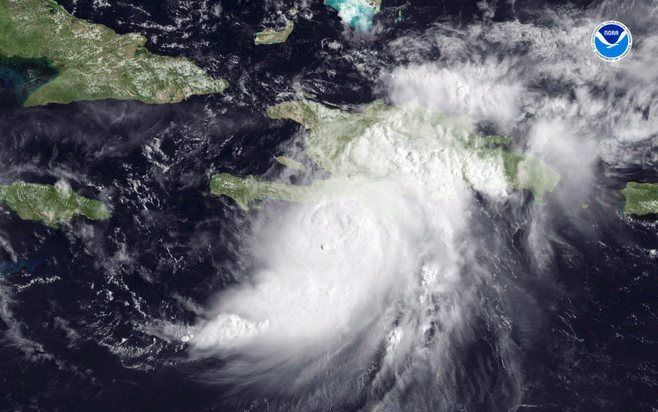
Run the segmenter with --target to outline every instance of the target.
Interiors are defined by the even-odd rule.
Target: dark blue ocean
[[[440,61],[444,52],[437,44],[419,49],[395,41],[430,30],[466,29],[485,20],[493,24],[515,21],[543,26],[543,6],[580,13],[597,5],[589,2],[492,1],[487,11],[477,2],[443,1],[383,1],[375,37],[351,33],[332,10],[315,1],[306,6],[313,17],[298,20],[287,44],[273,47],[254,46],[252,37],[262,21],[281,7],[274,2],[232,1],[113,1],[61,0],[61,4],[77,17],[108,26],[120,33],[140,32],[148,39],[147,48],[154,53],[189,57],[213,76],[225,78],[231,85],[223,95],[195,96],[179,104],[155,106],[136,102],[102,101],[24,108],[19,104],[29,89],[47,80],[54,73],[37,61],[0,61],[0,184],[18,180],[52,184],[64,178],[77,192],[109,203],[113,218],[99,223],[76,219],[68,228],[54,229],[20,219],[8,209],[0,206],[0,411],[181,411],[278,410],[291,402],[289,395],[262,394],[258,387],[205,381],[203,372],[222,368],[226,359],[189,360],[185,343],[169,341],[146,327],[160,320],[193,324],[197,315],[192,307],[208,303],[217,292],[235,283],[234,269],[241,265],[237,230],[249,217],[229,200],[211,195],[208,188],[211,174],[270,175],[283,168],[273,159],[301,129],[294,122],[270,120],[264,113],[267,106],[293,96],[298,88],[328,105],[347,109],[386,97],[380,77],[398,65]],[[509,294],[498,309],[508,315],[522,373],[519,403],[490,335],[492,319],[478,320],[479,340],[459,351],[463,367],[454,377],[460,389],[454,396],[453,411],[655,411],[658,406],[658,235],[656,215],[630,219],[621,213],[624,199],[619,192],[627,181],[658,181],[658,142],[655,138],[622,144],[633,162],[597,161],[594,188],[585,208],[570,211],[549,195],[543,207],[550,211],[551,229],[542,235],[555,253],[539,266],[531,256],[527,244],[534,205],[528,192],[523,206],[495,203],[475,192],[474,230],[481,235],[480,251],[503,241],[505,256],[481,255],[481,261],[507,272]],[[317,405],[314,410],[336,411],[365,409],[374,393],[362,393],[345,402]],[[536,79],[528,88],[573,97],[572,86]],[[477,125],[489,133],[498,132],[495,123]],[[202,11],[213,10],[209,3],[221,5],[218,15]],[[655,116],[656,107],[641,108],[648,116]]]

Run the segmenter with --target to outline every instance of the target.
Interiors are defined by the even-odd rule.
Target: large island
[[[102,202],[84,197],[79,195],[69,188],[38,184],[28,183],[18,181],[8,185],[0,185],[0,204],[4,204],[17,213],[21,219],[41,222],[50,227],[56,228],[61,224],[69,223],[73,217],[80,215],[92,220],[101,220],[108,219],[111,215],[107,207]]]
[[[628,215],[636,215],[640,216],[652,214],[658,214],[658,183],[648,183],[628,182],[622,193],[626,200],[624,208],[624,213]]]
[[[541,203],[546,192],[552,191],[559,181],[559,175],[537,158],[508,149],[511,139],[499,136],[479,136],[468,119],[448,117],[438,111],[414,105],[392,106],[377,102],[365,106],[360,111],[350,112],[332,108],[307,100],[284,102],[270,108],[267,113],[271,118],[292,120],[306,127],[305,154],[320,167],[331,174],[330,179],[315,179],[308,186],[267,181],[253,176],[239,177],[225,173],[213,175],[210,186],[212,193],[232,198],[242,208],[247,210],[253,202],[263,199],[275,199],[296,202],[314,201],[327,196],[341,196],[355,188],[376,191],[402,188],[419,191],[418,195],[444,199],[458,197],[470,188],[495,196],[503,196],[512,189],[529,189],[536,201]],[[304,170],[303,165],[295,161],[298,170]]]
[[[53,0],[0,0],[0,55],[10,58],[45,59],[57,73],[54,78],[31,93],[22,104],[26,106],[36,106],[51,103],[69,103],[73,101],[107,99],[134,100],[155,104],[179,102],[192,95],[206,94],[222,92],[227,86],[227,82],[221,79],[213,79],[188,59],[179,57],[167,57],[154,54],[145,49],[146,37],[133,33],[121,35],[100,24],[93,24],[73,16]]]

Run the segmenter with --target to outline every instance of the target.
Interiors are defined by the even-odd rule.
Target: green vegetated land
[[[628,215],[636,215],[641,216],[651,214],[658,214],[658,183],[646,183],[628,182],[622,193],[626,200],[624,208],[624,213]]]
[[[309,99],[278,104],[268,109],[268,115],[275,119],[290,119],[306,127],[305,154],[331,175],[329,179],[316,179],[310,186],[305,186],[266,181],[253,176],[239,177],[225,173],[214,175],[211,181],[211,193],[232,198],[241,208],[248,209],[252,202],[262,199],[276,199],[297,202],[309,201],[327,195],[339,195],[354,187],[375,184],[378,190],[383,189],[381,182],[400,182],[407,187],[417,187],[435,197],[449,198],[471,188],[489,193],[500,193],[510,189],[527,189],[532,192],[536,201],[541,203],[546,192],[552,191],[559,181],[559,175],[536,157],[508,150],[511,138],[502,136],[481,136],[475,133],[472,124],[464,118],[450,118],[440,112],[415,105],[390,106],[376,101],[356,113],[330,108]]]
[[[86,198],[77,194],[69,188],[62,188],[51,185],[34,184],[19,181],[8,185],[0,185],[0,204],[4,204],[17,213],[21,219],[41,222],[50,227],[55,227],[70,222],[73,217],[80,215],[92,220],[99,220],[108,219],[111,215],[105,204],[99,201]]]
[[[100,24],[93,24],[73,16],[53,0],[0,0],[0,56],[32,59],[45,58],[57,73],[54,78],[31,93],[22,104],[26,106],[36,106],[51,103],[69,103],[74,101],[106,99],[137,100],[147,103],[158,104],[179,102],[192,95],[222,92],[228,85],[225,80],[212,78],[187,58],[161,56],[150,52],[145,48],[146,38],[136,33],[121,35]]]
[[[294,22],[286,18],[286,25],[283,29],[279,30],[268,28],[260,32],[256,33],[254,37],[254,41],[256,45],[277,44],[286,42],[289,36],[292,32],[294,28]]]

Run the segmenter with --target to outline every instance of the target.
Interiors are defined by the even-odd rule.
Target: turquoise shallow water
[[[30,58],[12,57],[10,58],[0,55],[0,106],[5,98],[11,95],[13,99],[21,103],[26,99],[28,95],[51,79],[55,75],[56,71],[51,68],[47,60],[42,58],[38,59]]]
[[[373,24],[373,18],[377,11],[373,5],[364,0],[325,0],[324,4],[336,10],[343,21],[348,24],[353,28],[359,31],[367,31],[371,29]]]

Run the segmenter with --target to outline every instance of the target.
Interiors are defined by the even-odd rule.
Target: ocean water
[[[63,179],[83,195],[106,200],[114,214],[108,222],[77,221],[58,231],[19,219],[7,209],[0,212],[0,260],[12,267],[0,279],[1,409],[196,410],[340,410],[386,409],[502,411],[649,411],[656,407],[655,375],[657,235],[655,215],[640,220],[623,216],[621,190],[627,181],[658,181],[655,103],[655,30],[651,3],[537,3],[429,2],[385,4],[373,27],[376,37],[353,36],[321,1],[308,5],[285,46],[254,47],[253,34],[265,16],[288,5],[243,3],[198,1],[157,4],[148,1],[108,3],[78,0],[61,3],[77,15],[123,32],[140,31],[154,52],[191,57],[212,74],[232,82],[225,95],[194,97],[178,105],[153,106],[132,102],[102,101],[24,109],[12,97],[0,109],[0,178],[4,182],[20,179],[51,184]],[[472,119],[481,132],[512,135],[514,148],[540,157],[561,173],[561,184],[537,206],[528,192],[512,192],[501,198],[475,189],[449,204],[410,194],[389,199],[384,192],[364,203],[351,198],[301,206],[269,201],[247,215],[228,199],[213,197],[207,189],[211,173],[226,172],[305,184],[307,177],[282,168],[273,157],[299,153],[304,130],[291,122],[270,120],[263,114],[267,105],[291,98],[301,91],[326,104],[352,111],[378,98],[392,104],[418,104]],[[278,326],[269,340],[228,350],[210,338],[210,351],[185,338],[192,328],[216,318],[218,306]],[[609,66],[590,53],[591,29],[607,16],[617,16],[636,34],[637,46],[623,65]],[[386,214],[379,206],[402,200],[402,215],[391,227],[380,224]],[[225,316],[217,333],[244,326],[233,316]],[[310,163],[311,178],[327,177]],[[28,78],[21,68],[11,88]]]

